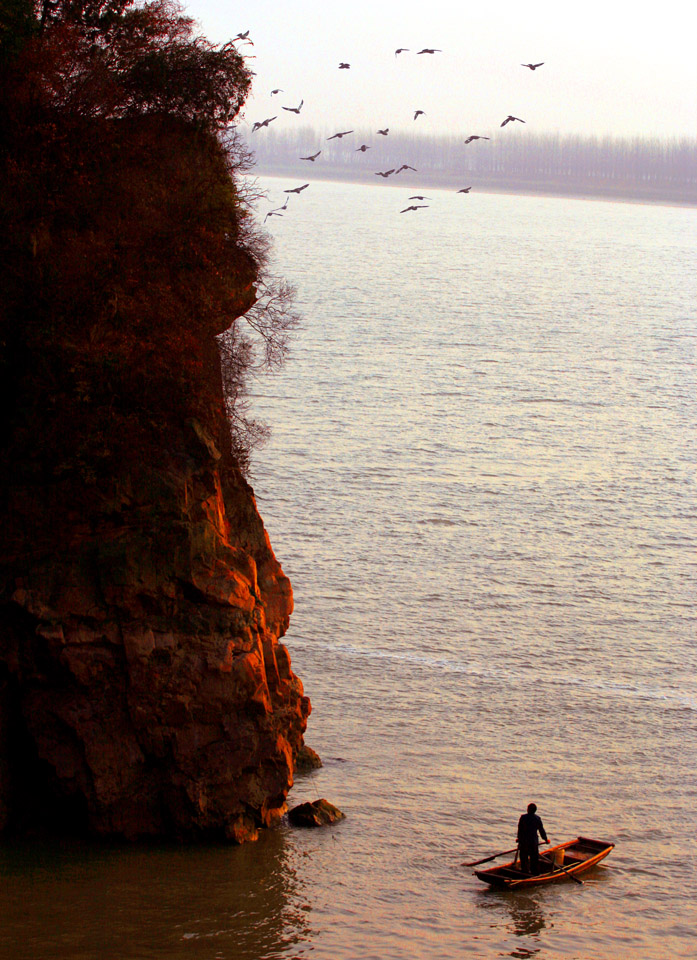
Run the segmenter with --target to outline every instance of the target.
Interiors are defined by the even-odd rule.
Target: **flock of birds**
[[[309,182],[283,191],[288,195],[283,206],[269,210],[264,219],[274,216],[282,216],[288,205],[290,194],[299,194],[310,186]],[[417,172],[416,168],[405,163],[398,167],[383,171],[375,171],[375,175],[385,179],[397,175],[406,170]],[[252,134],[266,127],[278,118],[280,114],[252,123]],[[354,134],[354,130],[338,131],[327,138],[327,142]],[[321,147],[315,152],[299,158],[300,160],[314,163],[322,153]],[[399,212],[404,213],[428,208],[428,204],[420,203],[407,206]],[[424,48],[416,51],[416,55],[433,55],[444,52],[437,48]],[[299,115],[304,103],[302,98],[297,107],[281,106],[283,111]],[[467,145],[478,140],[491,140],[488,136],[472,134],[463,141]],[[512,122],[526,123],[520,118],[510,114],[499,125],[503,127]],[[242,41],[252,44],[248,31],[238,34],[233,41]],[[533,72],[545,64],[544,62],[532,63],[520,64]],[[354,152],[366,153],[371,147],[363,142]],[[389,126],[375,131],[379,136],[389,136]],[[414,121],[425,115],[425,111],[416,108],[413,117]],[[341,61],[337,68],[341,70],[351,69],[351,63]],[[409,48],[398,47],[395,51],[395,57],[407,52],[411,52]],[[414,195],[407,199],[421,201],[431,199],[421,195]],[[469,186],[458,189],[457,193],[468,194],[473,187]],[[276,88],[270,91],[272,97],[284,92],[281,88]]]

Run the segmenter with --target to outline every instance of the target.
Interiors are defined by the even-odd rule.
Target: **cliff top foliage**
[[[231,126],[250,88],[251,72],[232,42],[218,47],[194,33],[193,23],[173,0],[0,0],[0,350],[0,401],[7,416],[0,444],[16,465],[31,449],[31,475],[77,470],[88,480],[110,470],[123,446],[191,415],[216,425],[228,414],[234,420],[233,451],[244,468],[255,427],[244,418],[245,377],[256,362],[252,339],[234,324],[243,315],[252,334],[264,344],[266,362],[275,362],[285,352],[287,331],[294,321],[287,288],[265,279],[266,245],[255,231],[235,177],[248,159]],[[225,340],[223,401],[217,337],[232,327]]]
[[[173,0],[158,0],[140,5],[131,0],[1,0],[0,58],[8,95],[2,107],[19,120],[60,115],[60,127],[97,118],[112,118],[165,113],[216,129],[229,123],[238,113],[247,94],[252,77],[232,42],[218,48],[193,33],[193,23]],[[14,110],[6,100],[15,99]]]

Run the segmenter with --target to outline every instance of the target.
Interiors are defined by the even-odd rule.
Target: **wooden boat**
[[[583,837],[579,837],[547,849],[539,854],[540,873],[532,875],[522,871],[519,867],[517,858],[511,862],[490,868],[472,871],[480,880],[499,888],[520,888],[552,882],[576,876],[603,860],[614,849],[615,843]]]

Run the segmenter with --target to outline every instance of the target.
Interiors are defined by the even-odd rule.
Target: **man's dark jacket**
[[[519,818],[517,838],[519,845],[526,848],[537,847],[538,843],[538,831],[546,844],[548,839],[540,817],[534,813],[525,813]]]

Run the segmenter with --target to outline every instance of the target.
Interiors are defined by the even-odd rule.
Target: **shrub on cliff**
[[[137,442],[142,431],[168,428],[168,420],[193,415],[209,421],[220,418],[221,388],[217,337],[254,305],[267,254],[237,189],[235,175],[246,159],[230,127],[248,92],[252,74],[232,43],[216,47],[194,33],[192,22],[172,0],[137,5],[129,0],[1,0],[0,7],[0,261],[0,396],[8,431],[0,440],[5,449],[32,452],[31,462],[19,456],[32,471],[78,470],[87,479],[109,470],[120,444]],[[227,340],[225,376],[229,413],[237,427],[233,446],[243,463],[253,431],[243,411],[244,380],[255,359],[249,338],[238,331]],[[272,359],[283,350],[292,312],[265,310],[267,296],[249,317]]]

